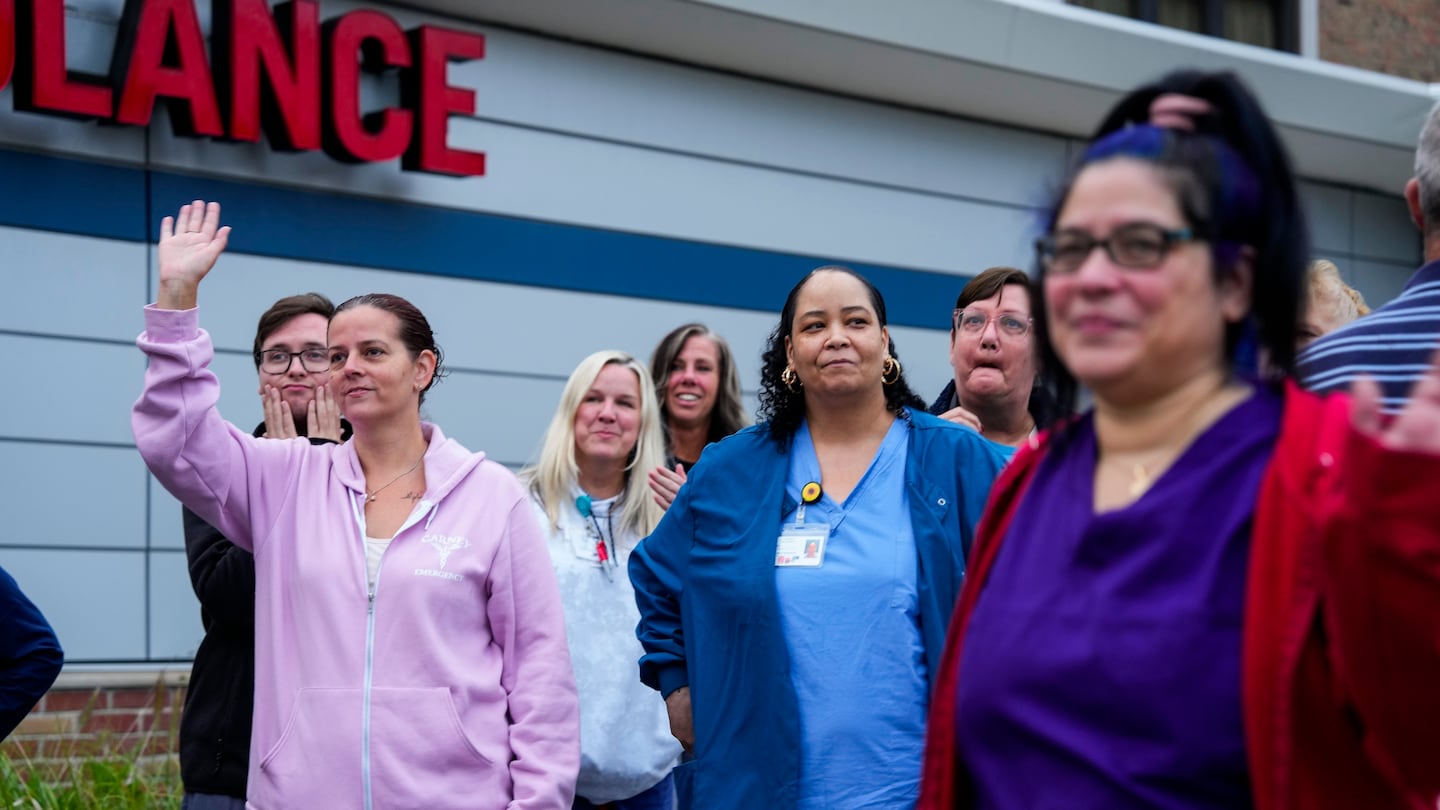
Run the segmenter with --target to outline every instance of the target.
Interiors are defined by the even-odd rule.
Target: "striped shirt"
[[[1382,386],[1384,412],[1395,414],[1403,407],[1415,382],[1430,368],[1436,349],[1440,347],[1440,259],[1426,264],[1417,271],[1397,298],[1370,314],[1318,339],[1303,351],[1297,361],[1297,377],[1305,387],[1320,393],[1349,389],[1351,382],[1361,375],[1369,376]]]

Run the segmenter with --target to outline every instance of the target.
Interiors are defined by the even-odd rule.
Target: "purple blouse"
[[[1241,808],[1251,806],[1241,708],[1241,635],[1252,518],[1261,481],[1277,438],[1283,401],[1278,391],[1261,387],[1199,436],[1134,504],[1101,514],[1093,512],[1093,485],[1097,448],[1092,417],[1086,416],[1049,450],[1024,496],[969,623],[960,671],[957,732],[960,754],[975,783],[979,808]]]

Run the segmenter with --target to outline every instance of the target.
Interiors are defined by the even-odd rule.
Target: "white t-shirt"
[[[394,538],[375,538],[367,535],[365,539],[366,565],[369,589],[373,592],[382,557]]]

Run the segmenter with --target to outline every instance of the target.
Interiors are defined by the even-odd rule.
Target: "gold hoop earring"
[[[892,354],[886,357],[882,369],[882,383],[886,385],[893,385],[901,378],[902,368],[900,362]]]
[[[793,367],[788,366],[780,373],[780,380],[790,392],[794,393],[798,392],[798,388],[804,385],[798,382],[798,376]]]

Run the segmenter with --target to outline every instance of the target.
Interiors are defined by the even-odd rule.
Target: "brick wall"
[[[117,756],[140,763],[160,763],[177,755],[179,719],[189,670],[179,672],[154,671],[127,673],[63,673],[51,690],[0,746],[0,751],[18,766],[62,766],[70,760]]]
[[[1440,0],[1318,0],[1320,59],[1426,82],[1440,82]]]

